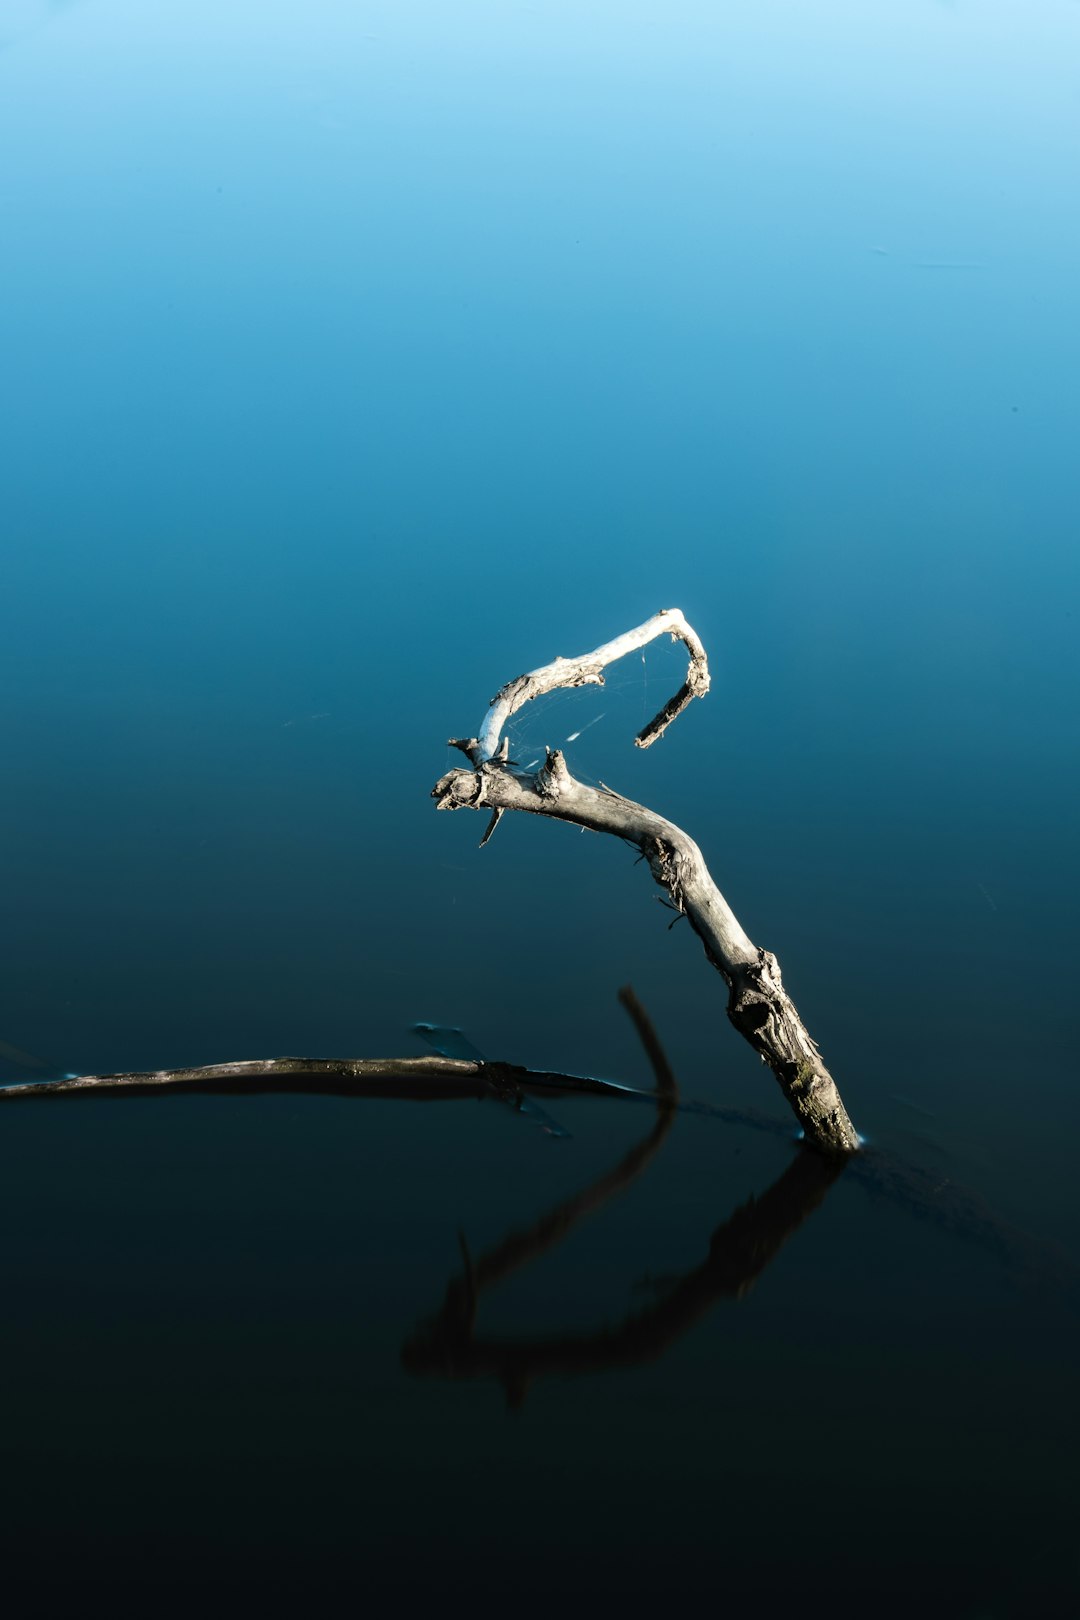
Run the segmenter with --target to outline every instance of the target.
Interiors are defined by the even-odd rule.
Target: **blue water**
[[[786,1116],[773,1082],[725,1022],[723,987],[622,844],[512,816],[481,853],[482,817],[436,815],[428,792],[503,680],[679,605],[709,648],[714,690],[645,755],[629,741],[682,678],[678,650],[657,644],[612,670],[608,686],[546,699],[510,728],[517,759],[564,743],[572,770],[650,803],[693,833],[750,936],[770,949],[870,1142],[983,1213],[950,1230],[944,1189],[919,1213],[845,1175],[740,1299],[719,1298],[651,1358],[505,1378],[419,1375],[406,1353],[462,1271],[459,1230],[477,1258],[604,1174],[652,1129],[648,1109],[570,1097],[549,1103],[573,1139],[555,1142],[499,1105],[282,1096],[96,1100],[5,1109],[0,1137],[5,1574],[154,1614],[200,1590],[213,1611],[271,1586],[328,1605],[467,1599],[476,1606],[774,1604],[821,1590],[838,1613],[1063,1614],[1074,1610],[1077,1309],[1077,720],[1080,8],[1069,0],[519,4],[25,0],[0,7],[0,738],[0,1079],[149,1068],[264,1055],[411,1055],[417,1019],[461,1026],[492,1057],[650,1085],[650,1070],[614,995],[632,980],[689,1095]],[[682,1115],[634,1185],[479,1300],[476,1335],[522,1348],[611,1329],[704,1262],[713,1232],[790,1166],[788,1142]]]

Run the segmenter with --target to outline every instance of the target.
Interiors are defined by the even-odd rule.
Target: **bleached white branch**
[[[679,609],[667,609],[655,614],[650,620],[586,654],[573,658],[556,657],[552,662],[509,681],[493,698],[477,739],[454,741],[477,765],[498,756],[504,728],[511,717],[529,701],[559,689],[591,684],[603,685],[603,669],[666,633],[685,644],[691,657],[685,684],[636,737],[636,746],[648,748],[695,697],[704,696],[711,685],[704,646]]]

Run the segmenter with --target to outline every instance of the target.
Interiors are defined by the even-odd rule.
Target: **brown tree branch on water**
[[[698,845],[682,830],[653,811],[603,787],[595,789],[573,779],[562,752],[550,750],[541,769],[532,774],[509,763],[503,729],[510,716],[534,697],[565,687],[602,683],[604,667],[666,632],[687,644],[691,662],[684,687],[637,736],[638,746],[649,747],[690,701],[708,691],[709,677],[703,644],[678,610],[665,610],[643,625],[579,658],[558,659],[507,684],[495,695],[478,737],[450,741],[470,759],[472,769],[452,769],[431,790],[440,810],[485,809],[492,813],[485,842],[507,809],[563,820],[622,838],[642,851],[653,875],[675,909],[685,915],[729,988],[728,1018],[771,1068],[811,1145],[830,1155],[846,1156],[856,1151],[860,1143],[832,1077],[783,985],[776,956],[752,943],[711,877]]]

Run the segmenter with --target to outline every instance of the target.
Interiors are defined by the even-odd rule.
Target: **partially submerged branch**
[[[512,1103],[525,1094],[552,1096],[583,1094],[652,1105],[666,1099],[670,1108],[775,1135],[787,1134],[776,1120],[754,1111],[697,1101],[681,1102],[670,1096],[670,1084],[659,1078],[657,1093],[598,1078],[530,1068],[508,1062],[429,1056],[412,1058],[352,1059],[289,1057],[234,1061],[179,1069],[76,1076],[60,1080],[22,1082],[0,1086],[0,1103],[46,1099],[108,1097],[117,1095],[164,1096],[179,1094],[246,1095],[273,1093],[318,1096],[378,1097],[414,1101],[449,1101],[493,1095]]]
[[[267,1059],[244,1060],[166,1070],[74,1076],[62,1080],[23,1082],[0,1087],[0,1103],[45,1098],[107,1096],[118,1094],[159,1095],[186,1092],[257,1094],[261,1091],[286,1091],[320,1095],[402,1096],[415,1100],[479,1095],[486,1064],[436,1057],[389,1059],[332,1059],[282,1057]]]
[[[479,738],[453,740],[469,758],[473,768],[451,770],[431,790],[439,809],[485,809],[492,813],[491,831],[502,812],[513,810],[547,816],[620,837],[643,851],[653,876],[677,911],[686,915],[710,959],[729,985],[728,1018],[770,1067],[811,1144],[827,1154],[848,1155],[860,1144],[832,1077],[783,986],[776,956],[752,943],[712,879],[697,844],[678,827],[652,811],[609,790],[592,788],[574,779],[561,752],[548,750],[544,764],[533,775],[509,764],[498,738],[507,718],[533,696],[562,687],[596,682],[605,664],[668,629],[692,650],[687,684],[636,740],[645,747],[691,700],[709,689],[704,650],[680,612],[668,610],[631,632],[577,660],[559,660],[503,688],[494,700]]]

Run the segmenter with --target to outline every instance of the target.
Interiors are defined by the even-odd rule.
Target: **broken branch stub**
[[[445,774],[431,791],[439,809],[485,809],[493,816],[487,837],[504,811],[513,810],[548,816],[619,837],[641,849],[657,882],[675,909],[685,915],[701,940],[707,956],[729,985],[728,1018],[770,1067],[810,1143],[825,1153],[847,1155],[858,1149],[859,1140],[835,1084],[783,984],[776,956],[751,942],[710,875],[699,847],[684,831],[651,810],[605,788],[596,789],[574,779],[561,752],[548,750],[544,764],[533,774],[508,763],[502,730],[510,716],[530,699],[561,687],[599,683],[605,666],[667,631],[684,642],[691,654],[687,682],[635,740],[647,747],[695,697],[704,695],[710,682],[703,644],[678,610],[666,610],[632,631],[577,659],[561,659],[505,685],[492,701],[478,738],[450,740],[469,757],[473,769],[458,768]]]

